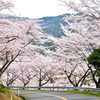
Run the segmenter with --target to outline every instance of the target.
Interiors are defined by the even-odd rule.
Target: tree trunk
[[[96,88],[100,88],[100,83],[96,83]]]
[[[100,88],[100,77],[99,77],[97,82],[94,84],[96,84],[96,88]]]
[[[39,86],[38,90],[41,90],[40,86],[41,88],[41,78],[39,81]]]

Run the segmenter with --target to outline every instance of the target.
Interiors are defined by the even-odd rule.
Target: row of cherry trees
[[[58,0],[60,1],[66,6],[71,9],[80,13],[76,16],[77,15],[72,15],[69,17],[65,17],[64,20],[69,24],[65,26],[61,25],[62,28],[66,36],[64,36],[61,38],[57,38],[43,34],[42,35],[41,29],[38,24],[38,20],[34,19],[35,20],[22,19],[18,20],[17,17],[15,21],[11,21],[7,19],[8,15],[0,15],[2,16],[0,20],[0,73],[1,81],[7,85],[8,86],[13,84],[19,81],[22,82],[23,86],[24,86],[28,85],[32,80],[32,83],[37,82],[38,86],[42,86],[48,83],[53,83],[59,79],[60,79],[62,73],[64,76],[64,80],[63,77],[61,81],[65,81],[73,85],[73,86],[80,87],[87,83],[88,84],[89,84],[93,81],[98,89],[99,86],[100,88],[100,77],[97,77],[96,74],[97,70],[91,65],[88,63],[87,59],[90,54],[93,50],[95,48],[99,48],[100,46],[100,32],[100,1],[98,0],[81,0],[77,3],[73,2],[69,0]],[[51,41],[54,42],[56,49],[54,52],[49,50],[41,45],[40,47],[40,44],[42,44],[47,41]],[[9,2],[4,2],[0,0],[1,3],[0,8],[1,10],[5,9],[9,9],[13,7],[13,4]],[[40,51],[44,52],[46,52],[41,54]],[[35,43],[35,45],[31,44]]]
[[[100,76],[96,76],[96,73],[98,69],[96,69],[91,65],[88,63],[87,59],[90,54],[93,50],[95,48],[100,48],[100,0],[80,0],[77,2],[69,0],[58,0],[60,1],[66,6],[70,9],[71,9],[79,13],[78,15],[72,15],[69,17],[65,17],[64,20],[69,24],[65,26],[61,25],[64,32],[66,36],[67,37],[62,37],[62,38],[55,41],[56,44],[59,45],[60,53],[62,53],[62,57],[63,55],[62,60],[60,56],[60,60],[64,61],[66,63],[62,67],[63,72],[66,74],[70,82],[75,86],[82,86],[87,77],[88,76],[92,76],[92,80],[93,80],[97,88],[99,88],[100,86]],[[68,64],[70,64],[70,70],[68,66]],[[79,76],[76,80],[76,76],[79,75]],[[73,78],[70,77],[74,77],[74,82],[73,79]]]
[[[27,63],[23,62],[17,62],[17,63],[15,62],[7,69],[1,78],[1,82],[6,85],[8,86],[15,85],[20,85],[25,86],[29,85],[42,86],[44,85],[53,83],[58,73],[56,72],[58,72],[55,64],[51,64],[53,63],[53,59],[49,58],[50,57],[45,57],[42,55],[37,55],[39,56],[35,57],[36,58],[31,60],[33,61],[28,61]]]

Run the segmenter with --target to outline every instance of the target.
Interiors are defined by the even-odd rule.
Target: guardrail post
[[[10,99],[11,100],[12,100],[12,93]]]
[[[92,91],[92,95],[94,93],[93,89]]]
[[[52,91],[51,87],[50,90],[51,91]]]
[[[18,87],[18,95],[19,97],[19,92],[20,92]]]

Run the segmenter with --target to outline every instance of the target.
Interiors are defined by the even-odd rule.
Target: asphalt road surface
[[[98,97],[92,96],[81,94],[66,93],[62,92],[43,92],[29,91],[24,91],[12,90],[12,92],[16,93],[16,94],[24,96],[28,98],[28,100],[100,100],[100,98]]]

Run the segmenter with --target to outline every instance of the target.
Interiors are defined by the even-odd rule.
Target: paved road
[[[63,92],[42,92],[28,91],[20,91],[19,94],[23,96],[25,96],[29,99],[27,100],[100,100],[100,98],[99,97],[91,96],[80,94],[65,93]],[[14,93],[18,94],[18,91],[13,90]]]

